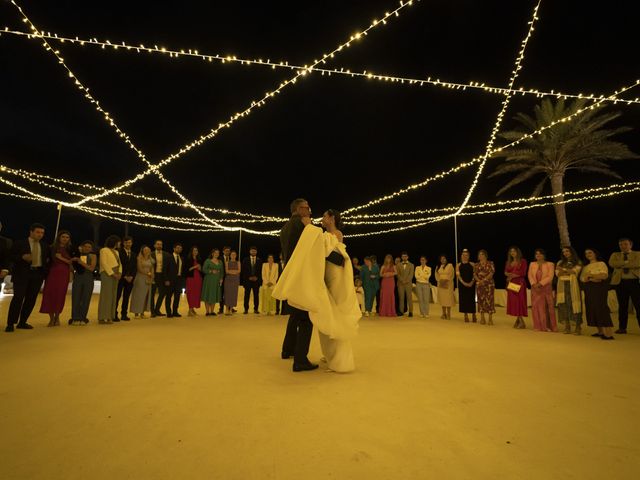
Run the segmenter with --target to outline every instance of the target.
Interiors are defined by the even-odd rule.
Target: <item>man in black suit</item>
[[[250,256],[244,259],[241,266],[242,284],[244,288],[244,313],[247,314],[249,309],[250,294],[253,292],[254,302],[254,313],[259,314],[259,289],[262,282],[262,260],[257,257],[257,248],[253,246],[250,249]]]
[[[176,243],[173,248],[173,252],[167,266],[166,275],[166,280],[170,283],[167,287],[166,305],[167,317],[182,317],[178,312],[179,304],[182,292],[185,285],[185,274],[184,259],[181,254],[182,254],[183,247],[181,243]],[[173,303],[171,301],[173,296]]]
[[[8,275],[10,266],[10,259],[12,243],[10,239],[0,236],[0,287],[5,276]],[[2,229],[2,225],[0,222],[0,232]]]
[[[151,299],[151,306],[152,308],[151,317],[163,316],[166,315],[160,312],[160,308],[167,294],[167,287],[169,287],[170,283],[166,278],[167,268],[171,260],[171,255],[167,252],[163,250],[163,244],[162,240],[156,240],[154,243],[154,250],[151,255],[152,262],[154,266],[154,284],[152,284]],[[158,294],[157,300],[154,301],[156,290]]]
[[[30,329],[34,328],[27,321],[34,307],[48,267],[50,249],[42,240],[45,230],[43,225],[35,223],[30,226],[29,238],[17,241],[13,245],[11,251],[12,269],[11,269],[14,292],[8,313],[6,332],[13,332],[15,323],[17,329]]]
[[[313,325],[310,320],[308,312],[286,305],[285,312],[290,314],[283,344],[281,358],[286,359],[294,355],[293,371],[297,372],[316,369],[319,365],[310,363],[307,357],[312,333]],[[281,248],[285,265],[289,261],[305,227],[311,223],[311,212],[308,202],[303,199],[296,199],[291,204],[291,218],[282,228],[280,235]]]
[[[113,321],[119,321],[117,313],[118,305],[122,296],[121,314],[120,319],[124,321],[129,321],[128,312],[129,299],[133,285],[133,281],[137,272],[137,259],[132,250],[133,240],[131,236],[124,236],[122,243],[122,247],[118,250],[122,269],[122,275],[118,283],[116,301],[116,316]]]
[[[278,269],[278,277],[279,279],[282,274],[284,270],[284,261],[282,251],[279,256]],[[276,300],[276,315],[279,315],[285,310],[284,305],[286,303],[279,300]]]
[[[229,263],[230,257],[231,247],[225,245],[222,250],[222,255],[221,259],[222,263],[222,270],[223,270],[222,274],[223,282],[221,286],[221,297],[219,305],[220,305],[218,314],[224,314],[224,281],[226,274],[226,266],[228,261]],[[232,308],[232,312],[235,313],[236,312],[235,308]]]

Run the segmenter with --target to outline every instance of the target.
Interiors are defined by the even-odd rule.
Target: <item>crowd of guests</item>
[[[632,250],[633,244],[629,238],[620,238],[619,251],[611,255],[607,266],[596,249],[586,248],[583,261],[573,247],[568,246],[561,249],[561,259],[556,263],[550,262],[544,249],[536,249],[533,261],[529,264],[517,246],[509,247],[503,271],[506,284],[506,314],[515,317],[514,328],[526,329],[525,319],[528,315],[527,291],[530,286],[533,329],[539,331],[558,332],[558,322],[564,325],[564,333],[582,334],[583,316],[589,326],[598,329],[592,336],[607,340],[613,340],[613,325],[608,304],[608,293],[611,288],[615,289],[619,305],[618,313],[619,327],[615,333],[626,334],[630,299],[637,313],[640,309],[640,252]],[[403,252],[399,258],[386,255],[380,267],[375,255],[367,256],[361,266],[358,258],[353,258],[354,280],[365,317],[374,314],[374,301],[378,316],[413,316],[412,293],[415,289],[421,317],[429,317],[432,271],[425,256],[421,256],[417,266],[410,262],[407,252]],[[495,284],[496,266],[484,249],[478,251],[475,262],[471,261],[471,253],[465,248],[454,266],[445,255],[440,255],[433,275],[437,289],[436,301],[442,308],[442,319],[451,319],[451,309],[456,302],[454,290],[457,286],[459,311],[467,323],[478,323],[492,326],[495,310]]]
[[[186,294],[189,316],[196,315],[204,302],[206,316],[236,314],[239,286],[244,287],[244,314],[249,313],[253,296],[253,312],[268,315],[281,314],[281,304],[272,297],[273,289],[284,268],[282,256],[267,255],[266,262],[259,258],[257,248],[250,247],[249,256],[240,261],[237,252],[229,247],[215,248],[205,255],[194,245],[184,255],[182,243],[173,243],[171,252],[165,250],[162,239],[155,241],[152,248],[144,244],[134,250],[132,237],[110,235],[96,254],[96,246],[88,240],[73,247],[70,233],[64,229],[58,232],[52,246],[43,241],[45,226],[36,223],[31,225],[28,237],[12,243],[0,236],[0,280],[11,272],[13,285],[13,296],[8,313],[6,332],[33,328],[28,321],[44,281],[40,312],[49,314],[49,327],[59,326],[70,281],[72,285],[70,324],[86,324],[94,283],[94,272],[99,272],[101,282],[97,320],[101,325],[130,320],[129,314],[142,319],[147,313],[152,317],[180,317],[179,306],[182,293]],[[503,272],[507,286],[506,314],[515,317],[514,328],[525,329],[528,310],[527,289],[531,290],[533,330],[558,332],[558,321],[564,325],[564,333],[582,334],[583,317],[589,326],[597,328],[593,336],[613,340],[613,325],[608,304],[608,290],[615,289],[619,305],[617,334],[626,334],[630,299],[636,311],[640,311],[640,252],[632,250],[631,239],[623,238],[619,241],[619,251],[612,254],[607,265],[593,247],[584,250],[584,260],[570,245],[561,249],[561,259],[556,263],[549,262],[544,249],[536,249],[534,259],[529,264],[518,247],[509,248]],[[413,316],[415,292],[421,318],[429,317],[432,277],[437,288],[436,300],[442,308],[442,319],[451,319],[451,309],[457,303],[453,290],[457,288],[458,309],[466,322],[482,324],[493,325],[496,267],[486,250],[479,250],[473,262],[470,252],[464,248],[457,263],[451,263],[445,255],[440,255],[433,270],[425,256],[420,256],[418,265],[412,264],[406,251],[396,258],[388,253],[380,266],[375,255],[365,257],[362,265],[358,258],[353,258],[354,285],[364,316]]]

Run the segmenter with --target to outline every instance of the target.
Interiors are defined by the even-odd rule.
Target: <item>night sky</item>
[[[290,200],[300,195],[308,199],[316,215],[328,208],[346,209],[416,182],[483,153],[503,97],[478,91],[454,91],[431,86],[420,87],[313,73],[235,125],[162,170],[166,177],[194,203],[286,217]],[[308,64],[398,5],[395,1],[331,1],[299,3],[294,9],[283,2],[109,2],[62,1],[21,2],[25,12],[40,29],[66,35],[183,49]],[[294,75],[292,71],[110,50],[55,43],[71,68],[154,164]],[[72,84],[57,61],[34,40],[2,34],[0,44],[2,98],[0,112],[0,160],[8,166],[111,187],[143,170],[144,166]],[[505,87],[536,2],[527,1],[422,0],[333,59],[326,67],[419,78],[431,77],[454,82],[475,81]],[[517,86],[574,93],[608,94],[639,79],[637,26],[640,4],[630,1],[602,2],[594,9],[579,1],[542,1],[537,27],[530,41]],[[552,261],[558,257],[558,236],[552,207],[513,214],[459,218],[460,248],[485,249],[502,266],[508,245],[519,244],[529,259],[538,245],[549,249]],[[622,234],[640,239],[638,216],[631,212],[638,193],[567,206],[572,241],[579,250],[591,244],[608,256]],[[440,252],[453,254],[453,220],[410,231],[347,241],[353,255],[394,253],[407,249],[415,262],[423,252],[433,263]],[[475,169],[470,169],[370,211],[409,210],[460,204],[470,186]],[[0,197],[0,219],[5,237],[20,237],[32,221],[45,222],[52,237],[56,218],[55,205]],[[178,240],[205,248],[231,243],[237,247],[237,234],[218,233],[196,234],[158,231],[128,226],[138,245],[158,237],[169,243]],[[619,138],[639,153],[640,106],[610,106],[624,113],[617,123],[635,128]],[[471,203],[492,202],[504,179],[486,179],[500,160],[490,160]],[[93,236],[88,216],[64,210],[61,227],[70,229],[76,242]],[[570,172],[565,182],[568,190],[612,183],[612,179]],[[523,96],[512,100],[503,126],[511,128],[517,111],[530,113],[539,99]],[[0,3],[0,25],[26,31],[15,8],[5,0]],[[243,235],[243,257],[249,244],[257,244],[262,254],[279,250],[277,238]],[[145,194],[175,199],[153,175],[135,186]],[[627,181],[637,180],[637,161],[617,162],[614,167]],[[109,233],[123,234],[123,223],[102,221],[101,240]],[[517,198],[531,193],[535,180],[500,198]],[[346,234],[365,230],[346,228]]]

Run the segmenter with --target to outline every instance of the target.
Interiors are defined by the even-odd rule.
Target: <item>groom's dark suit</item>
[[[300,310],[289,305],[282,304],[287,307],[284,313],[290,315],[284,340],[282,350],[283,356],[294,355],[294,364],[302,365],[310,363],[307,357],[309,349],[313,326],[311,322],[307,311]],[[283,226],[280,235],[281,248],[285,265],[289,261],[305,227],[301,220],[301,216],[295,215]]]

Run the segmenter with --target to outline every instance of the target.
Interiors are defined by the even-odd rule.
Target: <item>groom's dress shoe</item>
[[[297,372],[313,370],[318,368],[318,366],[319,365],[310,363],[304,364],[298,364],[294,363],[292,368],[293,372]]]

